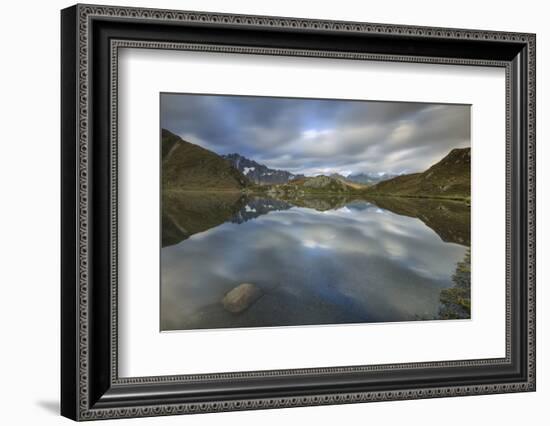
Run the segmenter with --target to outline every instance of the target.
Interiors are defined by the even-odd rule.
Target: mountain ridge
[[[383,181],[369,188],[368,192],[372,194],[381,195],[422,197],[436,197],[466,200],[470,200],[471,162],[471,152],[469,147],[467,148],[456,148],[452,150],[442,159],[423,172],[397,176],[391,179]]]
[[[369,172],[363,173],[349,174],[346,178],[348,181],[356,182],[356,183],[372,185],[385,180],[391,179],[399,175],[398,174],[388,173],[379,174],[377,173],[367,173]]]
[[[220,156],[231,163],[231,164],[251,181],[260,185],[285,184],[292,180],[304,176],[302,175],[296,175],[285,170],[276,169],[272,169],[265,165],[252,160],[237,153],[226,154]]]
[[[295,175],[284,170],[271,169],[236,153],[222,156],[185,140],[166,129],[162,129],[162,179],[163,189],[172,190],[215,191],[233,191],[263,193],[296,197],[301,195],[325,193],[351,193],[360,194],[365,197],[388,196],[430,198],[446,198],[466,201],[470,200],[470,167],[471,155],[470,148],[455,148],[439,161],[423,172],[400,175],[371,185],[354,181],[337,173],[314,176]],[[362,174],[370,177],[374,174]],[[375,174],[381,178],[387,176]]]
[[[239,191],[251,186],[251,182],[245,176],[217,154],[204,148],[187,141],[163,128],[161,133],[162,153],[162,181],[163,189],[173,189],[200,190],[209,189]]]

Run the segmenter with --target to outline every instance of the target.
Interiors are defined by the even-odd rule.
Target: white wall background
[[[0,328],[0,396],[2,425],[37,424],[44,425],[69,424],[68,420],[58,416],[59,392],[59,120],[59,10],[73,3],[61,0],[12,2],[2,4],[0,86],[0,200]],[[550,158],[549,136],[550,126],[545,118],[550,114],[550,34],[544,2],[535,0],[513,1],[506,0],[445,2],[428,0],[372,2],[345,0],[326,2],[311,0],[271,0],[267,1],[239,0],[131,0],[110,1],[104,0],[102,4],[112,4],[180,9],[437,26],[533,32],[537,33],[538,151],[538,293],[538,389],[536,393],[379,403],[173,417],[109,421],[101,424],[168,424],[208,425],[218,424],[269,425],[309,423],[325,425],[354,423],[463,426],[470,423],[490,422],[504,426],[524,423],[547,424],[550,395],[550,314],[550,295],[546,285],[550,277],[550,237],[549,228],[550,204],[547,187],[550,183],[550,170],[544,162]]]

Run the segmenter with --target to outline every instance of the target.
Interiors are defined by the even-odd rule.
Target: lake
[[[464,203],[440,200],[384,198],[368,200],[334,196],[285,200],[237,193],[181,193],[163,194],[161,268],[161,330],[173,330],[362,323],[469,318],[470,292],[469,250],[470,240],[470,207]]]

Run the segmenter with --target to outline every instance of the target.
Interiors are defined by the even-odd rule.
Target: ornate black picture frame
[[[62,97],[62,276],[61,303],[62,337],[61,414],[75,420],[84,420],[302,406],[528,391],[535,391],[535,34],[517,33],[237,15],[86,5],[76,5],[61,11]],[[331,367],[323,368],[173,376],[122,378],[118,376],[117,279],[117,60],[120,47],[156,49],[176,49],[270,55],[465,65],[483,65],[506,69],[506,197],[506,340],[505,358],[421,363]]]

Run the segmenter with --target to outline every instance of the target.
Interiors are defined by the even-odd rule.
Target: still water
[[[163,246],[161,250],[161,330],[173,330],[401,321],[441,319],[442,291],[457,285],[457,265],[469,258],[470,230],[470,208],[463,203],[422,200],[348,200],[340,198],[285,200],[230,194],[180,194],[163,197]],[[467,273],[468,311],[462,318],[469,317],[469,262]]]

